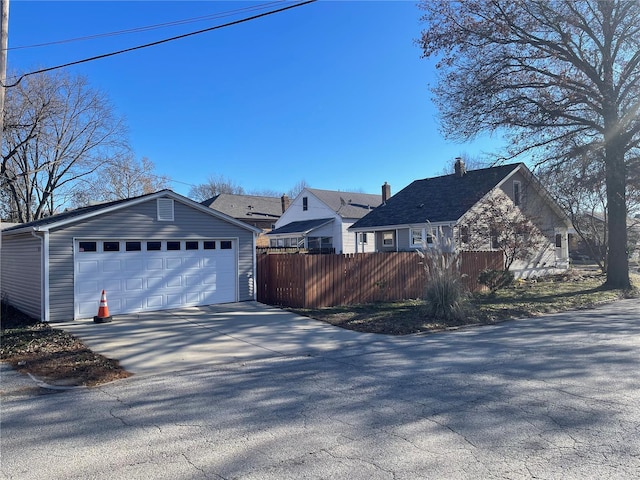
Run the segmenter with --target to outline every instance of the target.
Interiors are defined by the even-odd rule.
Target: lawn
[[[424,301],[418,300],[411,300],[389,303],[379,303],[363,305],[330,307],[311,309],[289,309],[299,314],[320,320],[343,328],[365,332],[398,335],[440,330],[475,324],[490,324],[516,318],[529,317],[550,313],[589,308],[601,304],[617,300],[635,294],[640,286],[640,275],[631,276],[637,290],[630,292],[603,289],[604,276],[598,274],[573,271],[568,274],[535,281],[518,282],[513,286],[500,290],[494,294],[486,293],[477,293],[472,296],[464,320],[455,322],[444,322],[426,317]]]
[[[595,274],[573,273],[545,280],[522,282],[493,294],[483,293],[472,295],[464,321],[447,323],[426,317],[424,303],[420,300],[312,309],[289,309],[297,313],[347,329],[391,335],[402,335],[420,332],[437,331],[474,324],[490,324],[511,319],[536,316],[549,313],[588,308],[604,303],[611,302],[638,292],[637,288],[631,292],[601,289],[605,277]],[[117,361],[92,352],[75,337],[48,324],[38,322],[3,304],[0,346],[0,360],[9,363],[23,373],[31,373],[46,382],[59,385],[98,385],[132,375],[121,367]],[[636,287],[640,286],[640,276],[634,274],[632,278]]]

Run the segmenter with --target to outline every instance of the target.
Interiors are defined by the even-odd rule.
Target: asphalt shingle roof
[[[330,222],[335,219],[329,218],[324,218],[322,219],[318,219],[299,221],[292,222],[283,226],[273,230],[266,235],[289,234],[305,234]]]
[[[382,199],[381,195],[368,194],[364,193],[347,192],[313,189],[306,189],[317,197],[339,215],[343,218],[362,218],[382,203]]]
[[[248,195],[226,194],[223,193],[200,203],[206,206],[226,214],[234,218],[251,220],[260,219],[272,219],[277,220],[282,214],[282,206],[280,197],[272,197]]]
[[[521,165],[520,163],[468,171],[462,176],[454,174],[419,180],[415,181],[388,199],[386,203],[377,208],[354,224],[352,228],[358,228],[417,224],[456,221],[485,195],[493,189],[499,182]]]

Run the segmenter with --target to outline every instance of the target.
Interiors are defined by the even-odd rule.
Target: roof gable
[[[432,223],[449,222],[455,222],[488,193],[525,164],[519,163],[468,171],[463,176],[453,174],[419,180],[415,181],[388,199],[386,203],[377,208],[353,225],[351,229],[374,227],[400,225],[423,224],[428,221]]]
[[[198,210],[226,221],[242,228],[259,233],[261,230],[240,221],[223,213],[209,208],[201,204],[167,189],[156,192],[135,197],[97,204],[66,211],[52,216],[26,223],[16,225],[1,232],[8,235],[28,230],[43,230],[45,231],[71,224],[140,203],[154,200],[160,198],[169,198],[189,206]]]
[[[353,192],[335,191],[306,188],[301,195],[304,195],[305,191],[311,193],[327,206],[331,210],[343,218],[362,218],[383,202],[380,195]]]

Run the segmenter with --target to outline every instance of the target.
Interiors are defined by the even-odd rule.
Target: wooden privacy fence
[[[267,304],[303,308],[314,308],[326,306],[349,305],[385,301],[392,301],[421,297],[425,286],[425,277],[422,259],[414,252],[393,252],[389,253],[368,253],[337,255],[271,255],[265,254],[257,256],[257,301]],[[465,275],[464,280],[472,291],[478,290],[477,276],[482,270],[488,268],[503,269],[503,252],[462,252],[461,272]]]

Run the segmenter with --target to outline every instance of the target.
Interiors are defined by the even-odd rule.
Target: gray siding
[[[41,301],[42,295],[42,270],[41,266],[42,256],[42,249],[41,240],[27,233],[2,238],[1,263],[1,275],[2,297],[14,306],[37,319],[41,319],[42,313]]]
[[[549,200],[540,196],[537,191],[519,171],[501,186],[502,191],[509,196],[512,201],[514,200],[513,186],[514,182],[521,182],[521,203],[520,208],[525,215],[529,217],[532,221],[550,240],[554,240],[555,228],[560,227],[567,228],[563,220],[549,205]]]
[[[50,258],[49,282],[50,294],[50,321],[68,321],[74,318],[74,280],[73,243],[74,238],[157,239],[237,238],[239,259],[238,272],[238,301],[253,300],[253,233],[183,204],[175,201],[175,213],[173,222],[157,221],[156,199],[147,202],[124,208],[115,212],[103,214],[80,223],[62,227],[51,231],[49,252]]]

